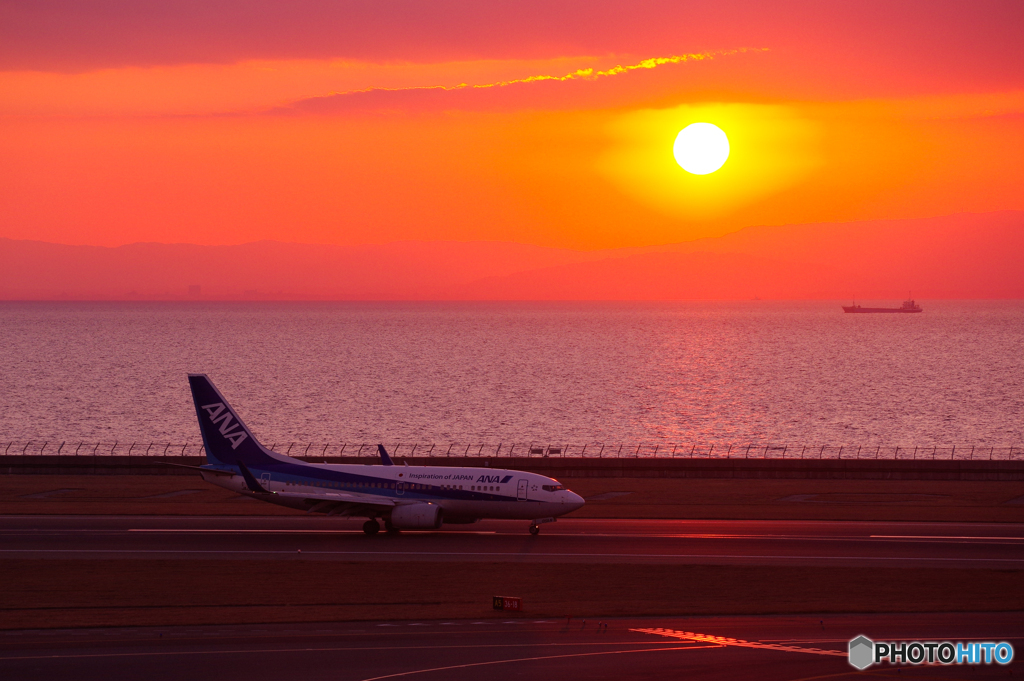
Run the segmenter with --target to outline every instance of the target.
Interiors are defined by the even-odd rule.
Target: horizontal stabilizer
[[[386,466],[390,466],[394,464],[388,453],[382,444],[378,444],[378,451],[382,460],[382,464]]]
[[[221,476],[233,476],[238,474],[234,472],[226,470],[197,466],[167,462],[155,462],[159,465],[165,465],[190,469]]]

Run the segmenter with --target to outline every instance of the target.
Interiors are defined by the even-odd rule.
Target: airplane
[[[438,529],[443,525],[473,523],[481,519],[530,519],[529,532],[537,536],[540,526],[584,506],[584,500],[554,479],[533,473],[493,468],[395,465],[383,445],[377,445],[381,464],[314,464],[274,452],[261,444],[205,374],[188,374],[189,381],[208,463],[201,466],[175,465],[198,470],[203,480],[259,500],[297,509],[334,516],[367,518],[362,529],[368,536],[380,532],[380,518],[390,533],[406,529]]]

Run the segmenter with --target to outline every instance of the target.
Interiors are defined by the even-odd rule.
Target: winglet
[[[242,462],[238,460],[237,464],[240,468],[244,480],[250,491],[259,494],[274,494],[263,487],[256,479],[246,465]]]
[[[382,444],[378,444],[378,451],[382,460],[382,464],[386,466],[390,466],[394,464],[388,453]]]

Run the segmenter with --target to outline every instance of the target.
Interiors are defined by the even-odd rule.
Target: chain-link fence
[[[384,443],[392,457],[443,458],[447,457],[510,458],[552,457],[599,458],[784,459],[991,460],[1024,460],[1024,446],[984,446],[964,445],[930,446],[793,445],[716,443],[553,444],[549,443],[450,444]],[[202,456],[206,451],[201,443],[142,442],[10,441],[0,443],[2,456]],[[270,450],[295,457],[332,459],[344,457],[377,457],[376,443],[275,443],[269,445]]]

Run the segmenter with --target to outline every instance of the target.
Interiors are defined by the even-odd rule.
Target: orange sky
[[[1024,10],[1016,2],[903,2],[495,3],[438,2],[428,13],[420,3],[395,3],[387,13],[375,3],[212,1],[201,6],[177,1],[165,3],[90,2],[5,4],[0,12],[0,237],[110,246],[140,241],[228,244],[264,239],[335,244],[381,243],[399,240],[503,240],[586,249],[661,244],[732,232],[744,226],[915,217],[1024,208]],[[700,120],[718,124],[729,135],[733,153],[722,170],[707,176],[690,176],[673,163],[671,142],[682,126]]]

